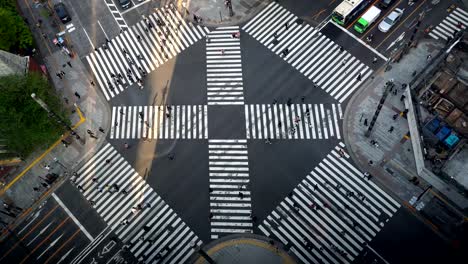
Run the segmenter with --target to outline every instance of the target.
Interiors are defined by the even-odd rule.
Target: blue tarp
[[[437,138],[441,141],[442,141],[451,133],[451,129],[449,127],[445,126],[441,128],[436,135]]]
[[[439,128],[440,124],[441,123],[439,119],[435,118],[426,124],[426,128],[433,133],[435,133],[438,128]]]
[[[447,137],[444,141],[445,145],[447,145],[449,148],[453,148],[459,141],[460,140],[458,136],[454,134],[451,134],[451,135]]]

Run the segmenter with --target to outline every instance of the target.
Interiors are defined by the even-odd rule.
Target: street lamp
[[[44,110],[48,111],[49,117],[53,117],[58,123],[64,126],[69,130],[71,131],[73,129],[57,115],[51,110],[48,107],[45,103],[44,101],[37,97],[35,93],[32,93],[31,96],[35,102],[36,101]]]

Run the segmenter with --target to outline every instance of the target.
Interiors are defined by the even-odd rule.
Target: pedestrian
[[[63,77],[65,74],[66,73],[62,70],[61,69],[60,73]]]
[[[104,129],[101,127],[99,127],[99,131],[103,133],[105,133]]]
[[[272,144],[271,139],[272,138],[268,137],[265,142],[265,143],[270,144]]]
[[[426,58],[427,62],[428,61],[432,58],[431,54],[429,54]]]
[[[105,160],[106,164],[110,164],[111,162],[111,160],[109,159],[107,159]]]
[[[96,177],[94,177],[93,179],[92,177],[92,182],[97,183],[98,181]]]
[[[238,195],[240,198],[241,199],[245,198],[244,197],[244,194],[241,192],[239,192]]]
[[[388,131],[390,133],[392,133],[394,131],[394,127],[392,126],[391,126]]]
[[[89,129],[87,129],[87,133],[90,135],[93,135],[93,132]]]
[[[56,76],[60,79],[62,79],[62,75],[60,73],[56,73]]]
[[[140,113],[139,111],[139,116],[142,120],[144,117],[144,115],[142,111]]]
[[[340,46],[339,51],[341,52],[345,51],[344,50],[343,46]]]
[[[61,140],[62,144],[67,148],[69,144],[68,143],[67,141],[63,140]]]
[[[77,186],[77,187],[80,191],[84,191],[83,187],[80,185]]]
[[[171,114],[170,113],[166,113],[166,118],[170,118],[171,116]]]
[[[377,57],[374,57],[372,62],[374,65],[377,61],[378,60]]]
[[[305,101],[305,96],[302,96],[301,98],[301,102],[304,103]]]
[[[358,73],[357,78],[358,81],[361,81],[362,79],[362,74],[360,73]]]
[[[223,55],[225,54],[225,50],[223,49],[220,50],[222,56]]]
[[[96,86],[95,85],[94,81],[90,81],[90,83],[92,86]]]
[[[67,61],[68,66],[72,68],[72,65],[70,61]]]
[[[287,48],[283,49],[283,51],[281,53],[282,56],[286,57],[289,52],[289,50],[290,49]]]
[[[341,158],[345,157],[345,153],[342,148],[341,150],[340,148],[339,153],[340,157],[343,157]]]
[[[79,93],[77,92],[74,93],[77,98],[80,99],[81,97]]]
[[[129,144],[128,143],[124,143],[124,147],[125,149],[129,149]]]
[[[396,120],[397,119],[399,114],[397,113],[398,114],[394,114],[392,117],[393,120]]]
[[[343,67],[346,63],[348,61],[345,59],[343,59],[341,63]]]
[[[110,43],[111,41],[107,38],[105,38],[106,42],[106,43]]]
[[[121,191],[122,194],[127,194],[128,193],[127,190],[123,189]]]
[[[91,206],[94,206],[96,204],[94,200],[91,200],[90,202]]]
[[[400,101],[403,102],[406,97],[403,93],[400,98]]]
[[[292,104],[292,99],[290,98],[289,97],[287,101],[287,105],[289,108]]]
[[[169,160],[174,160],[175,158],[175,154],[172,153],[168,156]]]
[[[37,192],[39,191],[39,188],[37,187],[33,187],[33,190]]]
[[[288,22],[287,21],[284,25],[286,30],[288,30],[289,26]]]
[[[364,120],[364,125],[367,126],[368,126],[368,120],[366,117]]]

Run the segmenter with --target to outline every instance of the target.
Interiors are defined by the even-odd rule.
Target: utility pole
[[[394,83],[393,80],[390,80],[386,82],[384,91],[378,105],[376,110],[371,121],[369,126],[365,134],[366,137],[369,137],[375,124],[379,114],[391,89],[394,87]]]

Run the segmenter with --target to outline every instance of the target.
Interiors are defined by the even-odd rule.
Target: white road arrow
[[[27,245],[28,246],[33,242],[34,242],[35,239],[45,232],[54,221],[53,221],[50,223],[38,233],[39,234],[35,236]]]
[[[37,258],[37,260],[45,253],[57,243],[63,235],[63,234],[61,235],[51,243],[50,243],[49,247],[46,248]]]
[[[61,259],[56,263],[59,264],[68,257],[68,255],[74,250],[74,246],[73,248],[69,250],[66,254],[63,255]]]
[[[388,50],[398,42],[402,40],[404,38],[405,34],[405,32],[403,32],[399,37],[388,46],[387,50]]]

